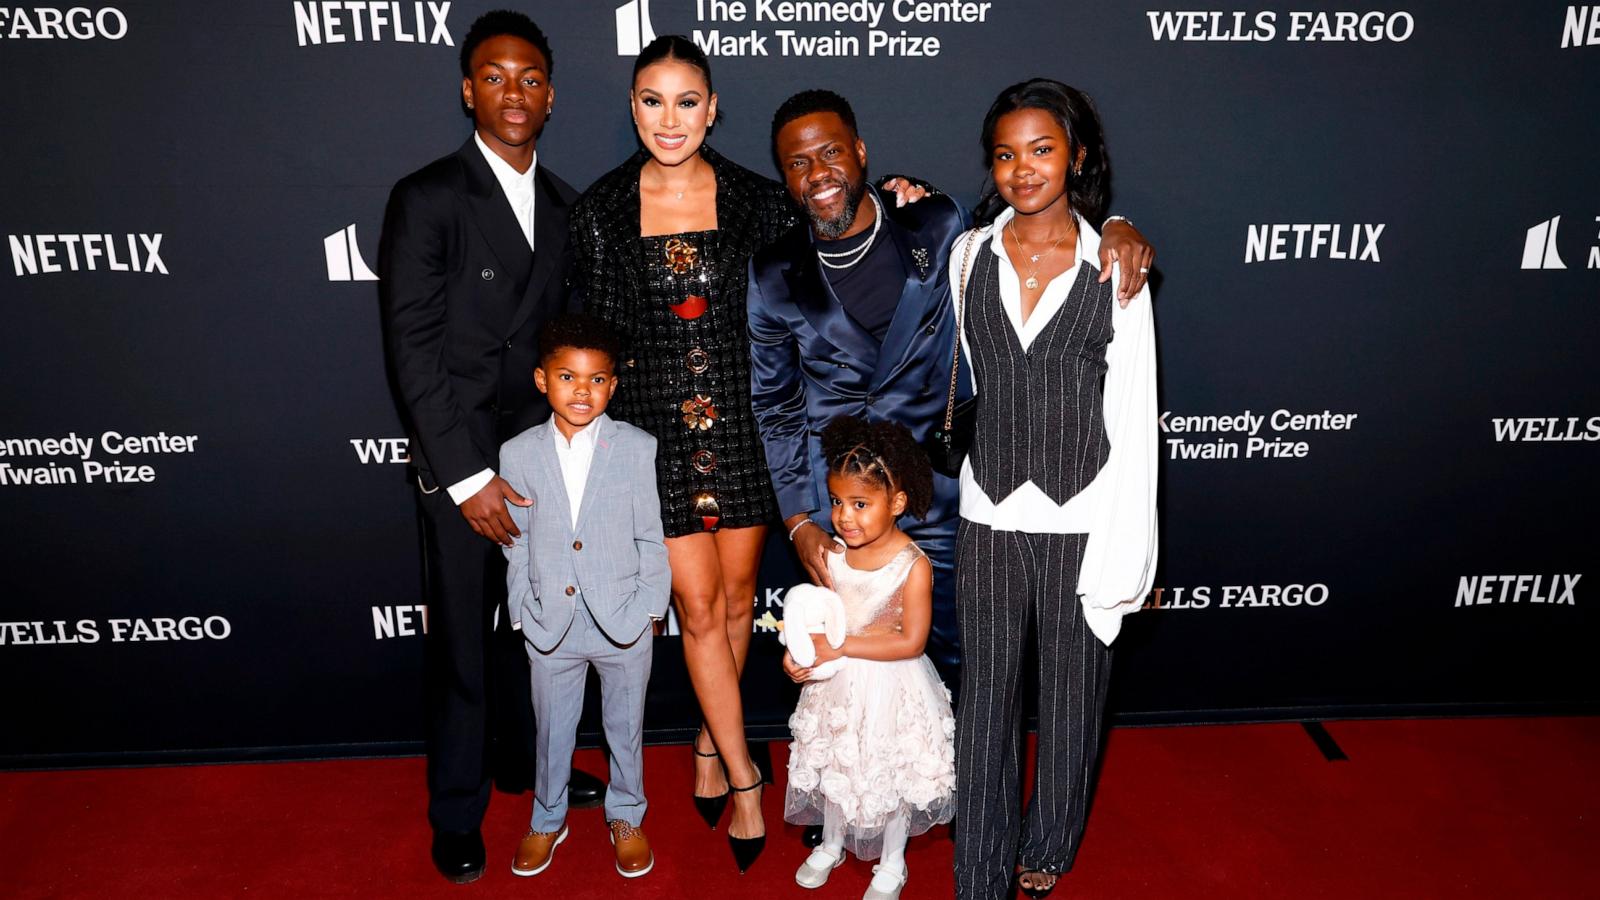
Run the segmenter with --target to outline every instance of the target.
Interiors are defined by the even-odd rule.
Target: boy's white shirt
[[[607,416],[603,413],[574,433],[570,441],[562,435],[558,427],[551,428],[555,450],[569,503],[572,527],[576,529],[579,517],[580,506],[593,460],[598,432],[596,425]]]

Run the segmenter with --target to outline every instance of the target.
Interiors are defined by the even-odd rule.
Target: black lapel
[[[534,249],[531,268],[525,289],[506,335],[515,334],[532,312],[562,257],[568,237],[569,208],[542,167],[537,167],[535,172],[534,225]],[[564,300],[554,305],[553,309],[564,309],[566,304]]]
[[[641,169],[650,154],[641,148],[618,168],[602,176],[585,192],[586,202],[598,220],[597,225],[607,237],[606,243],[611,245],[606,260],[615,270],[605,274],[606,279],[622,285],[638,280],[643,269],[639,258],[641,244],[637,239],[641,232],[639,177]]]
[[[630,242],[641,234],[641,204],[639,186],[639,179],[643,164],[649,157],[648,152],[640,148],[620,169],[614,180],[609,179],[612,196],[606,207],[614,230],[613,234],[626,236]]]
[[[469,138],[457,154],[465,169],[466,199],[473,222],[500,263],[502,270],[495,275],[510,278],[512,284],[523,283],[533,262],[530,248],[509,202],[474,139]]]
[[[713,167],[717,181],[716,201],[717,227],[719,238],[718,263],[720,270],[726,272],[731,267],[744,267],[753,253],[762,245],[764,235],[761,226],[761,209],[757,198],[752,197],[747,180],[739,175],[734,165],[708,146],[702,146],[702,154]]]

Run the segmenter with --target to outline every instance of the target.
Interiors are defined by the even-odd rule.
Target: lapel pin
[[[929,260],[928,251],[924,248],[919,247],[911,250],[912,257],[919,272],[919,277],[925,278],[929,265]]]
[[[496,275],[493,270],[489,268],[484,268],[481,272],[481,278],[485,281],[492,281]]]

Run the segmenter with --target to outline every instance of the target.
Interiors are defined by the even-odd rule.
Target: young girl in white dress
[[[863,860],[881,857],[864,900],[894,900],[908,879],[904,855],[907,838],[951,820],[954,807],[954,723],[949,692],[923,652],[931,622],[931,563],[896,523],[900,514],[925,515],[932,497],[932,474],[924,452],[904,426],[842,417],[829,424],[822,436],[835,532],[847,549],[827,557],[833,589],[841,596],[846,611],[847,637],[837,650],[816,634],[817,664],[842,658],[840,670],[826,681],[809,681],[813,668],[800,668],[786,652],[783,666],[792,679],[805,685],[790,723],[792,736],[784,819],[802,825],[823,824],[823,841],[795,874],[798,885],[820,888],[848,850]]]

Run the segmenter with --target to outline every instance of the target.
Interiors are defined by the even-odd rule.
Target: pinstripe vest
[[[976,434],[970,454],[974,478],[987,496],[997,504],[1030,479],[1054,504],[1063,504],[1089,484],[1105,463],[1110,449],[1103,416],[1103,376],[1107,369],[1106,348],[1112,337],[1113,283],[1097,284],[1098,270],[1084,261],[1063,305],[1024,352],[1001,301],[998,260],[986,240],[975,250],[967,297],[966,330],[978,391]]]

